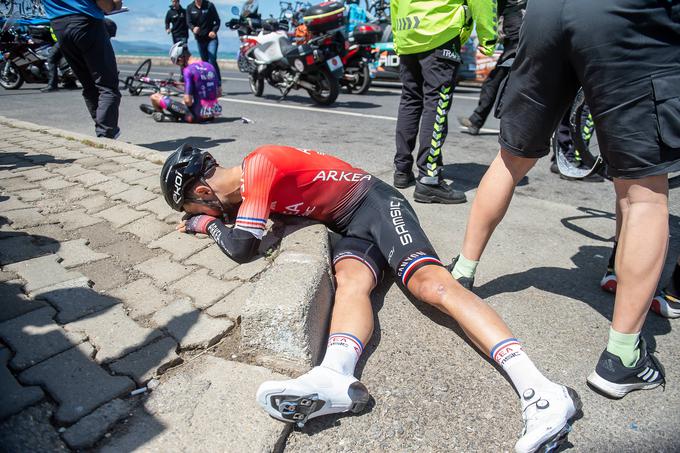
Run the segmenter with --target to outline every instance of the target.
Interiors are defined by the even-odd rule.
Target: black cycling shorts
[[[333,264],[344,259],[356,259],[367,265],[371,271],[377,283],[384,267],[389,264],[405,288],[416,270],[426,265],[443,266],[420,225],[414,210],[400,192],[380,180],[376,180],[369,189],[364,199],[355,211],[347,226],[339,233],[343,236],[333,248]]]
[[[680,170],[680,0],[531,0],[528,5],[520,35],[518,52],[502,99],[500,143],[503,148],[520,157],[539,158],[549,153],[550,138],[581,85],[592,112],[601,152],[611,176],[623,178],[640,178]]]

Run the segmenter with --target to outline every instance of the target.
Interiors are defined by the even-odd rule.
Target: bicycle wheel
[[[151,67],[151,59],[145,59],[141,64],[136,70],[128,84],[128,90],[131,96],[138,96],[141,92],[143,88],[143,84],[140,78],[147,77],[150,71]]]
[[[595,131],[595,126],[586,103],[584,94],[581,88],[577,94],[571,108],[569,116],[569,127],[575,150],[575,158],[568,158],[559,144],[558,137],[558,131],[555,131],[552,142],[557,165],[560,173],[566,177],[574,179],[581,179],[599,171],[603,165],[603,161],[599,153],[599,148]]]

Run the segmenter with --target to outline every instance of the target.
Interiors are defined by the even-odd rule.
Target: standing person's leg
[[[413,173],[413,166],[414,162],[413,151],[415,147],[423,108],[422,77],[421,70],[417,55],[401,55],[400,60],[400,77],[402,88],[396,127],[396,152],[394,158],[395,171],[394,178],[394,186],[400,188],[405,188],[416,182]]]
[[[536,163],[537,159],[549,153],[551,136],[577,92],[579,82],[568,58],[567,43],[561,24],[561,10],[548,0],[528,2],[516,58],[503,95],[499,141],[502,148],[482,179],[471,208],[461,253],[454,260],[453,276],[457,279],[467,279],[467,283],[471,286],[478,262],[493,232],[504,216],[511,201],[516,185]]]
[[[680,256],[679,254],[670,279],[661,291],[657,294],[652,302],[651,310],[661,316],[668,318],[676,318],[680,317]]]
[[[196,40],[196,42],[199,52],[200,57],[202,61],[209,62],[210,58],[210,56],[208,50],[208,43],[209,42]]]
[[[367,388],[354,377],[355,367],[373,332],[373,313],[369,294],[377,283],[377,279],[385,262],[379,250],[370,242],[355,238],[342,238],[335,247],[333,264],[336,282],[336,290],[327,346],[322,363],[298,378],[285,381],[270,381],[262,383],[257,392],[257,400],[268,413],[279,420],[303,424],[309,419],[332,413],[363,410],[369,397]]]
[[[88,20],[81,16],[66,16],[51,21],[52,26],[60,44],[60,48],[69,65],[82,86],[82,93],[86,107],[92,119],[96,122],[96,117],[98,102],[98,93],[96,85],[85,60],[76,43],[78,41],[82,39],[83,29]]]
[[[60,43],[56,42],[52,47],[49,52],[47,60],[48,72],[48,82],[46,87],[41,91],[51,91],[58,89],[59,76],[58,78],[58,69],[59,62],[63,55],[60,49]]]
[[[448,113],[451,106],[456,76],[460,62],[460,47],[458,43],[458,37],[451,41],[430,52],[422,54],[419,58],[423,77],[423,110],[420,127],[418,157],[417,155],[418,175],[414,195],[414,199],[419,202],[452,203],[461,203],[467,201],[464,192],[454,190],[444,182],[442,174],[443,166],[442,150],[448,131]]]
[[[222,80],[217,58],[219,41],[217,37],[208,43],[207,49],[209,57],[209,61],[215,69],[218,80],[218,83],[221,87]]]

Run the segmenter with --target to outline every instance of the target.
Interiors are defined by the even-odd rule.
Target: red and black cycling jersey
[[[341,230],[349,221],[354,211],[364,198],[374,179],[372,175],[337,158],[316,151],[283,146],[265,145],[250,153],[244,160],[242,165],[243,173],[241,192],[243,199],[235,223],[236,228],[251,232],[258,240],[262,237],[270,212],[307,217],[320,221],[335,230]]]

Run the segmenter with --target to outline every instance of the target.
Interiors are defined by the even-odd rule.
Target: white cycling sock
[[[329,337],[327,349],[323,360],[320,366],[331,369],[345,375],[353,375],[356,364],[363,351],[363,345],[359,339],[352,335],[347,333],[332,333]]]
[[[516,338],[509,338],[498,343],[491,351],[491,358],[498,363],[509,376],[515,388],[520,396],[520,398],[527,389],[535,389],[552,385],[554,384],[542,374],[536,367],[523,349],[521,344]]]

